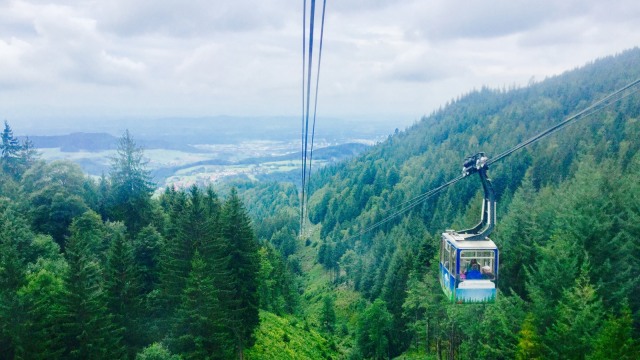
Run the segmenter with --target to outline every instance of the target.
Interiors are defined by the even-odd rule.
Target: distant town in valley
[[[204,186],[216,182],[242,179],[257,181],[281,181],[298,182],[301,165],[301,119],[292,117],[235,117],[221,116],[206,118],[125,119],[103,121],[66,120],[62,121],[26,121],[14,127],[16,134],[31,139],[45,161],[67,159],[79,164],[87,174],[98,177],[109,173],[111,157],[115,154],[119,137],[128,129],[136,143],[144,149],[148,167],[159,190],[169,186],[184,188],[194,185]],[[323,119],[317,122],[314,144],[313,166],[317,168],[357,155],[368,147],[386,139],[389,135],[411,124],[404,119],[380,120],[359,120]]]

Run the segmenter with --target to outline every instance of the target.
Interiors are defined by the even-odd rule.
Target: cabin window
[[[456,250],[454,247],[450,253],[450,259],[451,267],[450,271],[452,274],[456,274],[456,262],[457,258],[456,254]]]
[[[451,271],[451,260],[450,262],[451,256],[451,252],[452,248],[451,248],[450,244],[443,239],[443,243],[441,247],[442,251],[441,252],[441,262],[446,269],[450,271]]]
[[[492,280],[495,279],[495,252],[491,250],[462,250],[460,257],[460,272],[463,278],[468,280],[477,279],[488,279]]]

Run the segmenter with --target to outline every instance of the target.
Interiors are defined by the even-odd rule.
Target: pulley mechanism
[[[482,209],[481,221],[475,227],[457,232],[460,234],[468,234],[464,240],[486,240],[492,231],[496,221],[496,214],[495,210],[496,204],[494,191],[490,180],[487,176],[488,165],[487,164],[488,158],[483,151],[465,159],[462,170],[464,178],[465,177],[477,172],[481,180],[484,192],[484,197]]]

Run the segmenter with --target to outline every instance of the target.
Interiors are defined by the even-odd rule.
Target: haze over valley
[[[301,165],[300,119],[292,117],[241,117],[220,116],[204,118],[123,119],[103,121],[85,120],[26,121],[14,127],[17,135],[32,141],[44,160],[50,161],[64,159],[78,163],[87,174],[97,176],[108,173],[117,148],[118,138],[128,129],[138,144],[144,148],[148,166],[159,189],[169,186],[183,188],[193,185],[206,185],[220,181],[237,179],[286,181],[299,182],[299,173]],[[392,121],[364,120],[323,119],[318,123],[314,145],[314,166],[318,168],[358,154],[369,146],[385,139],[396,131],[410,124],[405,118]]]

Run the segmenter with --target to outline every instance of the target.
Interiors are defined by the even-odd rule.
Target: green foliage
[[[323,303],[320,315],[320,320],[321,328],[326,331],[330,333],[334,331],[336,320],[336,315],[334,307],[335,307],[335,301],[332,295],[326,294],[323,299]]]
[[[374,303],[369,306],[361,315],[358,323],[357,334],[357,343],[361,353],[365,358],[382,359],[388,358],[390,333],[392,329],[392,316],[388,311],[385,302],[378,298]]]
[[[252,346],[255,340],[254,332],[259,324],[259,310],[258,277],[260,266],[257,241],[251,227],[250,220],[234,188],[230,194],[223,207],[221,216],[222,226],[222,237],[228,245],[229,256],[228,269],[228,282],[229,290],[225,301],[228,308],[229,326],[233,334],[236,349],[241,358],[245,348]]]
[[[40,163],[28,140],[20,145],[5,122],[0,185],[0,352],[2,358],[133,358],[232,358],[353,358],[501,359],[550,358],[637,358],[640,323],[640,278],[635,275],[640,265],[640,141],[640,99],[633,95],[492,166],[490,173],[498,199],[498,224],[492,237],[501,249],[498,296],[494,304],[453,305],[443,297],[438,280],[438,246],[440,233],[447,228],[463,229],[478,221],[481,193],[477,181],[463,181],[396,218],[390,218],[373,232],[360,234],[363,229],[386,219],[400,205],[458,175],[461,159],[480,150],[492,156],[551,126],[639,75],[640,50],[635,49],[530,86],[510,89],[482,89],[466,94],[351,160],[318,170],[312,180],[308,214],[312,223],[304,239],[299,239],[298,190],[290,184],[240,182],[222,202],[213,189],[166,190],[158,199],[151,198],[152,187],[142,152],[126,131],[109,174],[96,182],[85,177],[77,166],[66,162]]]
[[[124,225],[114,229],[113,237],[107,257],[107,262],[105,270],[105,288],[109,312],[113,315],[113,325],[122,336],[122,341],[131,358],[137,352],[137,348],[143,343],[140,334],[143,326],[140,322],[141,304],[141,290],[139,274],[134,259],[133,247],[125,235]]]
[[[33,144],[28,138],[21,144],[19,140],[13,135],[13,131],[6,120],[5,122],[3,131],[0,134],[0,170],[12,180],[19,180],[25,171],[31,166],[38,156],[38,152],[33,148]]]
[[[640,358],[640,347],[636,338],[634,340],[633,333],[631,311],[627,304],[624,305],[619,316],[610,315],[604,323],[593,344],[593,352],[588,355],[586,359],[612,359],[628,360]]]
[[[520,360],[532,360],[541,358],[541,340],[537,332],[533,314],[529,313],[525,319],[524,323],[523,323],[518,335],[518,345],[515,356],[515,359]]]
[[[260,265],[258,286],[258,290],[260,301],[260,308],[279,315],[286,313],[294,313],[299,302],[295,278],[280,254],[276,251],[272,245],[267,243],[262,245],[259,251],[260,259]]]
[[[154,188],[151,181],[150,172],[146,168],[143,151],[135,142],[127,129],[118,143],[117,155],[112,160],[110,176],[112,200],[110,211],[114,220],[123,221],[132,237],[136,235],[141,229],[149,224],[151,219],[151,211],[150,198]]]
[[[63,302],[64,316],[63,326],[67,350],[65,357],[76,359],[85,359],[89,358],[102,359],[111,359],[120,357],[124,355],[124,350],[120,344],[121,340],[120,331],[113,326],[112,315],[108,313],[107,300],[103,282],[103,269],[93,253],[91,247],[95,242],[95,238],[84,236],[92,233],[91,229],[86,233],[81,232],[80,221],[73,221],[71,235],[67,243],[66,256],[69,267],[64,280],[66,292]],[[86,217],[99,217],[94,213],[88,213]]]
[[[602,304],[596,293],[595,288],[591,285],[588,275],[588,265],[586,261],[581,270],[580,275],[575,281],[575,285],[571,288],[565,290],[556,311],[557,315],[552,327],[545,336],[549,339],[546,342],[551,355],[558,358],[577,359],[584,359],[591,351],[593,344],[591,340],[592,334],[597,334],[601,323],[602,315]]]
[[[256,342],[254,346],[247,350],[245,354],[247,359],[264,360],[278,359],[285,360],[310,359],[336,359],[340,358],[339,353],[331,347],[327,339],[316,331],[305,327],[303,322],[290,317],[280,317],[274,314],[262,311],[260,314],[260,325],[256,332]]]
[[[204,259],[196,249],[192,263],[191,270],[177,315],[173,335],[172,347],[186,359],[225,359],[230,357],[231,350],[229,333],[225,330],[226,323],[219,321],[225,318],[224,310],[218,298],[218,290],[214,287],[212,277],[208,273]]]
[[[84,200],[86,195],[85,178],[79,166],[68,161],[56,161],[49,163],[38,162],[24,174],[22,181],[22,190],[28,202],[28,210],[34,230],[51,235],[64,251],[65,245],[65,240],[69,235],[69,227],[73,219],[87,211],[88,207]]]
[[[34,359],[44,359],[61,358],[65,351],[64,330],[62,324],[64,320],[64,310],[63,303],[65,295],[65,288],[64,277],[67,270],[66,263],[62,257],[54,260],[40,260],[38,264],[41,268],[27,274],[27,282],[17,293],[26,314],[24,322],[24,336],[21,340],[20,352],[17,356]]]
[[[182,358],[178,355],[173,355],[167,348],[160,343],[157,342],[150,345],[137,354],[135,360],[179,360]]]

